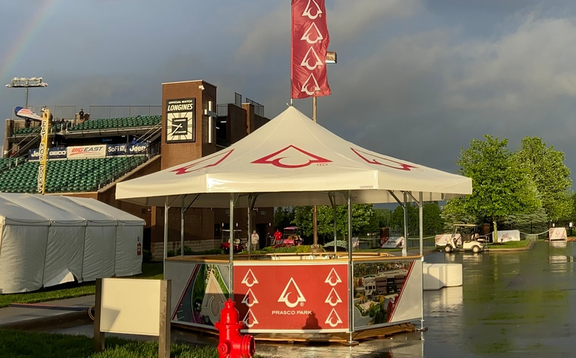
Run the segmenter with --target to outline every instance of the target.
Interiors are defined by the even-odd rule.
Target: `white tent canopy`
[[[1,197],[16,203],[20,206],[38,214],[50,221],[47,238],[45,245],[44,260],[35,262],[35,264],[43,265],[43,273],[42,286],[47,287],[66,282],[74,281],[74,277],[82,278],[82,267],[84,240],[87,222],[86,218],[80,216],[73,212],[56,207],[41,199],[39,195],[20,194],[12,193],[0,193]]]
[[[141,273],[141,255],[143,244],[143,226],[146,224],[144,220],[128,213],[97,200],[87,198],[75,197],[68,197],[68,199],[78,204],[97,211],[103,212],[113,218],[117,221],[116,232],[115,275],[119,277],[124,276],[129,276]]]
[[[250,206],[248,194],[257,196],[257,206],[276,206],[330,204],[328,193],[350,193],[352,203],[379,203],[396,202],[404,192],[422,193],[424,201],[444,200],[452,197],[471,194],[472,186],[470,178],[448,173],[384,155],[365,149],[339,137],[317,124],[292,106],[271,121],[240,141],[214,154],[142,177],[117,184],[116,198],[143,205],[160,206],[186,195],[184,206],[205,207],[229,207],[231,193],[240,194],[235,204],[236,208]],[[335,204],[346,204],[346,195],[334,195]]]
[[[142,256],[137,254],[137,245],[142,239],[144,220],[92,199],[8,193],[0,193],[0,293],[26,292],[71,281],[91,281],[101,277],[127,276],[141,273]]]

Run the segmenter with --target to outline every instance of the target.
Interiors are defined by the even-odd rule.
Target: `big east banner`
[[[312,96],[329,96],[331,92],[328,84],[325,60],[329,43],[329,36],[327,26],[325,5],[324,0],[292,0],[292,39],[291,94],[291,98],[306,98]]]

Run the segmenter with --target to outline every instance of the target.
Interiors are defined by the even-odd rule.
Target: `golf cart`
[[[246,246],[246,239],[242,240],[240,237],[242,230],[238,229],[233,230],[234,234],[233,241],[233,249],[235,253],[243,251]],[[223,253],[228,254],[230,249],[229,236],[230,238],[230,230],[226,229],[222,229],[222,234],[220,248],[225,252]]]
[[[285,247],[298,246],[302,244],[302,240],[299,234],[299,227],[295,226],[289,226],[291,227],[286,227],[282,230],[284,231],[282,240],[279,242],[275,242],[274,247]]]
[[[453,224],[453,231],[444,248],[445,253],[452,253],[461,250],[466,251],[470,251],[477,253],[484,251],[487,243],[487,237],[479,235],[479,226],[474,224]]]

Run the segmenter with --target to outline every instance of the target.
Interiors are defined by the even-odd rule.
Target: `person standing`
[[[282,237],[283,236],[281,232],[280,232],[277,228],[274,234],[275,244],[277,245],[281,243]]]
[[[251,240],[252,248],[256,250],[259,248],[259,236],[256,230],[253,230],[253,232],[251,236]]]

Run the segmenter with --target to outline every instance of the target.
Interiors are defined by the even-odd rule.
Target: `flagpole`
[[[290,98],[290,106],[293,106],[293,98],[292,94],[293,80],[293,62],[292,64],[293,58],[293,27],[293,6],[291,6],[291,12],[290,31],[291,37],[290,35],[291,42],[290,47],[291,51],[290,62],[290,86],[289,90]]]
[[[317,216],[317,207],[315,204],[313,207],[313,247],[316,248],[318,244],[318,237]],[[317,122],[317,97],[314,95],[312,98],[312,118],[315,123]],[[336,242],[334,242],[335,247],[336,246]]]

